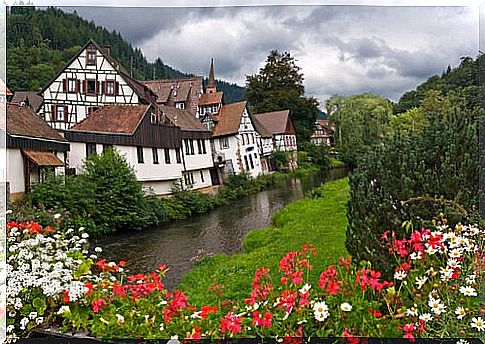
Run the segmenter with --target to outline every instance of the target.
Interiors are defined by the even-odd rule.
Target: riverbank
[[[274,225],[263,229],[251,231],[245,238],[243,243],[245,252],[231,256],[221,255],[206,258],[192,268],[185,276],[180,286],[189,296],[193,304],[200,305],[213,303],[218,301],[217,296],[209,288],[215,283],[224,286],[224,297],[228,299],[237,299],[242,300],[248,296],[247,291],[251,289],[251,285],[255,270],[262,266],[267,266],[272,271],[277,271],[279,261],[287,252],[299,250],[303,243],[312,243],[320,254],[313,262],[314,270],[309,277],[312,284],[316,284],[318,280],[318,271],[330,264],[338,262],[339,256],[348,256],[345,246],[345,230],[347,225],[346,206],[349,191],[348,178],[338,180],[326,183],[321,188],[323,197],[303,199],[290,204],[282,209],[274,215],[273,220]]]

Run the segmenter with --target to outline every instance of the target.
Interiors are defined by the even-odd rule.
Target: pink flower
[[[106,306],[107,305],[105,300],[102,298],[94,300],[91,303],[93,310],[93,312],[98,313],[100,309]]]

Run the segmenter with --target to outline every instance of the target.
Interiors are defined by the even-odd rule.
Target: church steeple
[[[209,74],[208,84],[206,89],[206,93],[214,93],[217,91],[216,87],[216,83],[214,73],[214,67],[213,58],[211,58],[211,62]]]

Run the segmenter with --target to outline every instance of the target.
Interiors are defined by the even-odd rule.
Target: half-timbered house
[[[333,144],[333,130],[330,126],[327,120],[321,119],[317,119],[315,123],[315,128],[313,133],[311,137],[311,143],[317,146],[325,145],[332,146]]]
[[[256,114],[254,116],[264,127],[268,131],[273,135],[274,150],[280,150],[290,152],[290,157],[289,168],[294,170],[297,166],[297,146],[296,131],[292,121],[288,110],[281,110],[283,111],[278,111]]]
[[[39,113],[53,128],[63,130],[67,129],[82,121],[101,106],[113,104],[148,104],[156,100],[156,95],[145,85],[129,76],[122,66],[110,56],[109,48],[100,47],[95,41],[89,40],[85,45],[47,85],[40,93],[44,100]]]
[[[199,99],[203,93],[203,77],[189,77],[187,78],[155,80],[151,80],[143,81],[143,83],[151,89],[157,95],[157,103],[181,109],[185,109],[194,117],[196,117],[198,107]]]
[[[203,94],[199,97],[197,112],[196,116],[206,122],[209,120],[204,118],[205,115],[213,116],[218,115],[220,111],[223,104],[223,91],[217,91],[216,83],[214,73],[214,64],[212,58],[210,68],[208,82]]]
[[[71,143],[70,165],[78,171],[83,169],[83,162],[89,155],[99,153],[108,148],[113,147],[119,152],[134,169],[137,178],[146,190],[150,189],[157,195],[170,194],[174,185],[180,184],[183,169],[182,150],[182,140],[181,129],[173,124],[167,115],[154,104],[148,105],[110,105],[104,106],[94,112],[89,116],[65,132],[66,139]]]
[[[30,107],[13,104],[7,104],[7,135],[6,139],[7,153],[7,188],[10,200],[16,200],[26,193],[30,192],[32,186],[41,181],[49,171],[64,174],[65,165],[69,148],[69,144],[58,132],[54,130],[34,112]]]
[[[214,121],[213,128],[211,146],[216,164],[225,166],[225,175],[233,173],[238,174],[245,171],[254,177],[258,176],[262,171],[257,137],[258,133],[255,127],[246,101],[236,103],[226,104],[222,106],[218,115],[212,116]]]
[[[189,111],[167,106],[159,105],[161,110],[170,120],[175,125],[180,127],[182,140],[181,151],[183,168],[182,172],[183,176],[183,188],[188,189],[208,190],[212,187],[211,174],[210,170],[213,166],[212,153],[210,147],[210,138],[211,132],[206,129],[200,121],[193,116]]]

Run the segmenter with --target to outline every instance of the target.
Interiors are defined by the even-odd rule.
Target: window
[[[185,185],[191,185],[195,184],[194,181],[193,173],[191,172],[189,172],[184,174],[184,179]]]
[[[181,162],[181,156],[180,152],[181,153],[179,148],[177,148],[176,151],[176,160],[177,164],[180,164]]]
[[[212,113],[217,113],[217,107],[218,109],[217,105],[212,105]]]
[[[68,107],[62,106],[58,106],[57,105],[56,110],[55,120],[61,122],[65,122],[66,120],[66,108]]]
[[[113,81],[106,81],[105,84],[105,94],[108,95],[115,95],[115,82]]]
[[[76,79],[67,79],[67,92],[70,93],[74,93],[78,92],[78,86],[77,88],[78,83]]]
[[[245,134],[240,135],[242,136],[242,145],[245,145]]]
[[[96,80],[86,80],[86,88],[85,92],[88,94],[96,95]]]
[[[206,181],[204,179],[204,174],[202,170],[200,170],[201,183],[202,182]]]
[[[206,144],[205,140],[201,140],[202,142],[203,154],[206,154],[207,152],[206,148]]]
[[[156,148],[152,148],[153,164],[159,164],[158,151],[158,149]]]
[[[144,147],[137,147],[137,159],[139,164],[143,164],[144,163],[143,148]]]
[[[170,150],[166,148],[164,150],[165,162],[166,164],[170,164],[171,163],[170,158]]]
[[[86,143],[86,157],[88,157],[92,155],[92,154],[96,154],[96,144],[94,143]]]
[[[252,139],[252,142],[254,145],[255,141],[255,136],[253,132],[251,135]]]
[[[229,148],[229,142],[227,137],[225,138],[221,138],[219,142],[220,142],[220,147],[221,149],[225,149]]]
[[[86,65],[96,65],[96,50],[87,50],[86,63]]]
[[[153,113],[151,113],[150,118],[151,123],[153,124],[157,124],[158,120],[157,122],[158,117],[157,114]]]
[[[190,139],[190,154],[193,155],[195,154],[194,148],[194,144],[193,139]]]
[[[200,141],[203,141],[199,139],[197,140],[198,154],[202,154],[202,142]]]
[[[190,155],[189,141],[188,139],[184,139],[185,147],[185,149],[186,155]]]
[[[181,109],[185,109],[185,103],[183,102],[176,102],[175,105],[176,108]]]
[[[249,168],[247,156],[244,156],[244,159],[246,170],[249,170]]]
[[[254,165],[252,155],[249,155],[249,160],[251,168],[252,169],[254,169]]]

